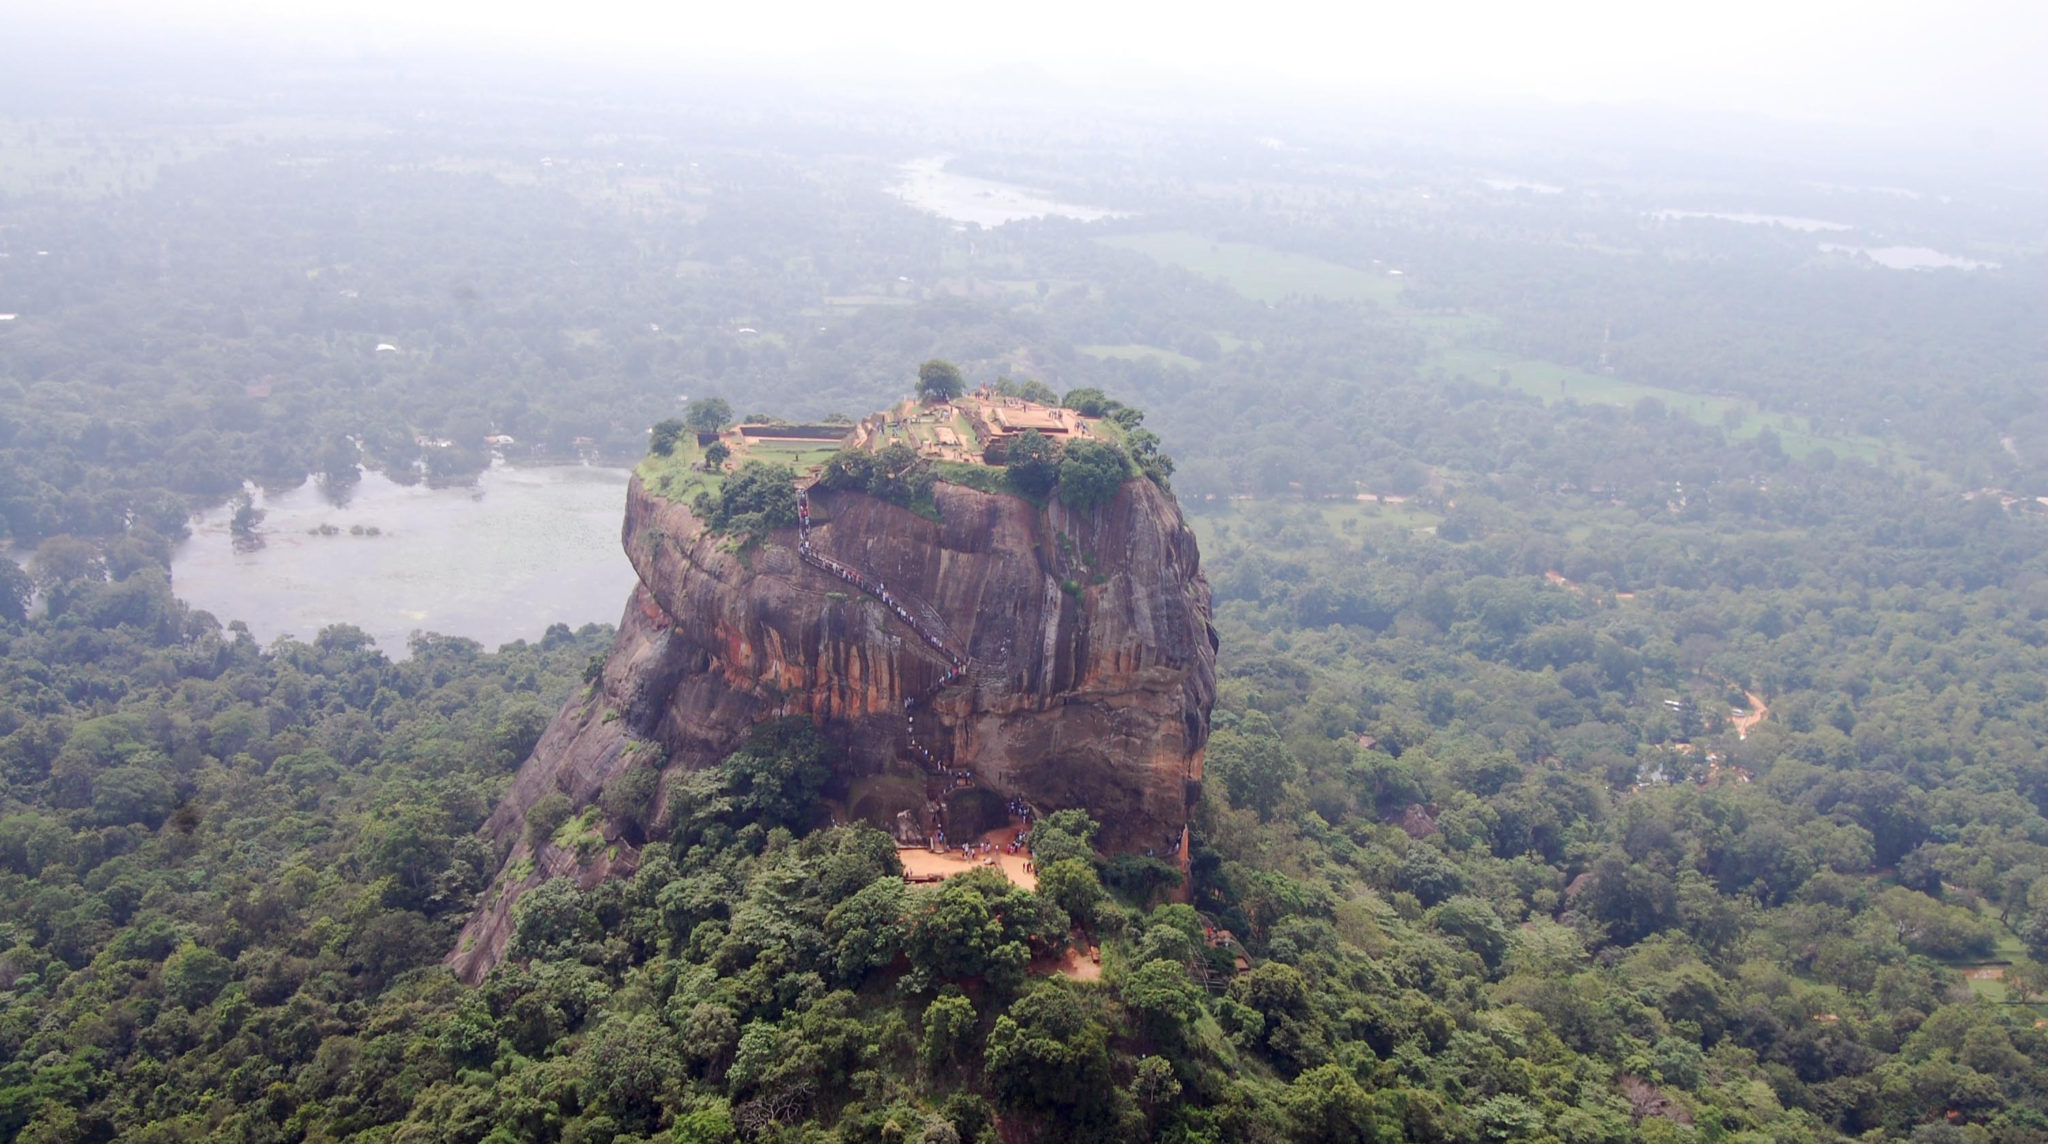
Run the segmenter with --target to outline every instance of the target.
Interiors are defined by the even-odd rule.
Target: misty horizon
[[[957,10],[919,3],[858,10],[811,4],[671,10],[631,3],[583,5],[570,14],[552,5],[367,4],[295,6],[289,16],[262,5],[204,0],[136,7],[100,0],[64,10],[16,14],[11,33],[24,52],[11,82],[26,92],[33,76],[71,87],[178,72],[184,61],[222,68],[208,83],[268,79],[297,67],[359,69],[364,77],[424,79],[421,68],[520,87],[642,94],[735,82],[857,99],[950,102],[1046,109],[1097,106],[1118,114],[1187,113],[1418,123],[1427,131],[1465,121],[1627,127],[1630,123],[1716,125],[1734,135],[1843,140],[1866,150],[1989,158],[2030,165],[2048,139],[2048,79],[2033,62],[2048,53],[2048,14],[2025,5],[1987,2],[1935,12],[1902,5],[1748,3],[1707,12],[1647,14],[1639,6],[1584,2],[1536,11],[1485,2],[1420,11],[1369,9],[1335,18],[1316,5],[1265,5],[1251,22],[1216,4],[1167,17],[1136,4],[1034,8],[1028,18],[958,20]]]

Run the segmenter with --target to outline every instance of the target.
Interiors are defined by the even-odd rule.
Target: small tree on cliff
[[[845,448],[826,461],[816,486],[823,489],[859,491],[904,507],[912,507],[929,503],[934,479],[930,465],[922,461],[908,445],[897,441],[876,453]]]
[[[1132,427],[1125,433],[1125,441],[1134,462],[1147,477],[1164,488],[1175,470],[1175,461],[1160,449],[1160,438],[1149,430]]]
[[[751,462],[727,479],[715,497],[703,493],[698,508],[714,532],[760,539],[773,529],[795,526],[798,522],[793,469],[786,465]]]
[[[1112,443],[1090,440],[1074,440],[1064,450],[1059,469],[1059,494],[1061,501],[1071,507],[1083,509],[1106,503],[1115,497],[1117,491],[1131,475],[1130,462],[1122,450]]]
[[[921,400],[928,403],[949,402],[964,393],[965,383],[960,370],[953,363],[940,359],[931,359],[920,365],[917,392]]]
[[[1019,490],[1032,497],[1044,497],[1059,479],[1061,452],[1059,445],[1036,430],[1027,430],[1009,445],[1006,463],[1011,481]]]
[[[671,418],[660,421],[652,428],[649,445],[651,453],[661,456],[671,456],[677,443],[688,428],[683,421]]]
[[[525,829],[527,842],[532,850],[537,851],[549,842],[573,812],[573,805],[565,794],[555,790],[537,800],[525,814]]]

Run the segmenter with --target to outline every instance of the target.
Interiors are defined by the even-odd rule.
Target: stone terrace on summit
[[[800,474],[814,476],[827,455],[840,445],[874,452],[897,443],[909,444],[924,459],[970,465],[1003,464],[1009,442],[1032,429],[1056,441],[1104,438],[1103,420],[1084,416],[1075,411],[999,395],[986,386],[951,402],[921,403],[909,400],[850,426],[820,425],[793,426],[750,424],[729,428],[719,435],[731,454],[724,468],[733,472],[752,459],[794,462]]]

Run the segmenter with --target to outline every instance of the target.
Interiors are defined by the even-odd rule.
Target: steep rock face
[[[550,845],[534,856],[521,834],[526,810],[552,790],[588,803],[643,750],[659,750],[670,772],[713,764],[741,744],[757,722],[782,715],[809,714],[847,753],[835,790],[846,813],[881,826],[923,831],[963,817],[968,795],[947,799],[910,746],[903,700],[919,699],[918,741],[949,765],[972,771],[975,789],[1049,810],[1082,806],[1105,825],[1099,843],[1112,850],[1170,853],[1198,792],[1214,686],[1215,639],[1195,540],[1170,497],[1145,480],[1129,481],[1111,503],[1083,512],[940,483],[936,521],[859,493],[817,491],[810,498],[815,549],[883,584],[927,628],[971,660],[962,679],[934,691],[952,665],[879,601],[798,558],[794,529],[737,554],[725,539],[707,534],[686,507],[652,494],[635,481],[629,490],[624,542],[639,577],[598,686],[566,703],[486,825],[507,860],[488,901],[466,929],[451,962],[473,980],[503,957],[517,894],[547,877],[574,872],[586,885],[631,867],[636,838],[616,836],[602,854],[580,861]]]

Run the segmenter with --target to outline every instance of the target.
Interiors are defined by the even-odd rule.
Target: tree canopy
[[[947,402],[959,397],[965,390],[965,383],[959,368],[951,362],[940,359],[932,359],[921,364],[918,369],[917,394],[921,400],[928,403]]]
[[[700,433],[713,433],[721,431],[734,421],[731,406],[720,396],[692,399],[686,411],[685,423],[690,430]]]
[[[1061,446],[1033,428],[1020,434],[1009,445],[1004,461],[1011,479],[1020,490],[1033,497],[1045,497],[1060,478]]]
[[[1062,502],[1072,507],[1085,509],[1104,504],[1113,499],[1123,484],[1132,475],[1130,462],[1123,450],[1110,442],[1076,438],[1062,449],[1058,472],[1058,493]]]

